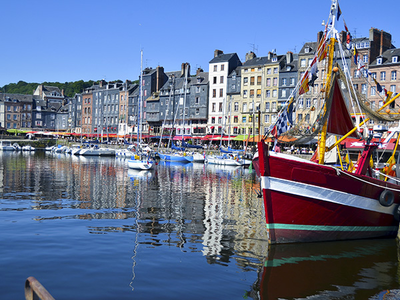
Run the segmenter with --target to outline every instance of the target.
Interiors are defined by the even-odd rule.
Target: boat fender
[[[392,191],[388,190],[385,190],[380,194],[379,201],[382,206],[388,207],[391,206],[394,202],[394,195]]]

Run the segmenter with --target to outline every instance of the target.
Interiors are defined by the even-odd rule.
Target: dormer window
[[[392,63],[397,63],[398,61],[398,56],[393,56],[392,59]]]
[[[378,57],[380,58],[377,58],[377,65],[381,65],[382,63],[382,57]]]
[[[289,66],[287,66],[286,69],[286,71],[291,71],[291,67]]]
[[[307,46],[304,50],[305,53],[309,53],[310,52],[310,48],[308,47]]]
[[[197,82],[198,84],[202,82],[202,78],[198,77],[200,78],[197,78]]]
[[[272,62],[277,62],[277,57],[273,57],[272,60]]]

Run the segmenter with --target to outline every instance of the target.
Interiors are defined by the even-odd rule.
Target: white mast
[[[142,66],[143,60],[143,50],[141,50],[141,61],[140,76],[139,80],[140,80],[139,84],[140,84],[139,94],[138,103],[138,117],[137,124],[138,128],[137,137],[137,151],[139,151],[139,144],[141,140],[141,119],[142,109],[141,109],[143,98],[143,84],[142,79],[143,69],[142,71],[143,65]]]

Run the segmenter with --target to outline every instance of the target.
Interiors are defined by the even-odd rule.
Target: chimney
[[[165,82],[164,81],[164,75],[163,77],[164,72],[164,68],[159,66],[157,66],[156,73],[156,91],[159,91]]]
[[[272,52],[268,52],[268,57],[267,55],[269,61],[270,60],[271,60],[273,53]]]
[[[214,52],[214,58],[219,56],[223,54],[223,51],[216,49]]]
[[[198,68],[196,72],[196,76],[198,76],[201,72],[205,72],[202,70],[204,69]]]
[[[323,31],[319,31],[317,34],[317,42],[319,43],[323,37],[324,36]]]
[[[184,77],[185,75],[185,71],[187,65],[188,78],[189,76],[190,78],[190,64],[188,63],[182,63],[181,68],[181,77]]]
[[[256,54],[254,52],[250,51],[251,52],[246,53],[245,61],[247,62],[249,60],[256,58]]]
[[[287,63],[288,64],[292,63],[293,59],[293,53],[289,51],[288,51],[286,55],[286,59]]]
[[[61,90],[61,94],[64,98],[64,89]]]
[[[346,43],[347,33],[346,31],[341,31],[340,34],[340,40],[341,44],[345,44]]]

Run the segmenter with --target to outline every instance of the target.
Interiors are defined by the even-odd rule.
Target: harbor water
[[[259,180],[254,172],[248,169],[197,164],[177,164],[161,162],[151,171],[128,170],[126,160],[118,158],[85,157],[39,152],[34,153],[0,152],[0,287],[0,299],[24,299],[24,286],[26,278],[33,276],[57,299],[395,299],[400,283],[397,240],[391,239],[268,246]]]

